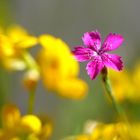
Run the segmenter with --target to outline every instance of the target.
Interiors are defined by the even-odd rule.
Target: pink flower
[[[87,63],[86,69],[88,74],[92,80],[96,78],[96,77],[101,71],[104,67],[109,67],[119,71],[122,70],[123,66],[122,64],[121,57],[117,55],[113,54],[106,53],[108,52],[116,49],[121,45],[124,40],[122,36],[118,34],[112,33],[109,34],[106,38],[102,45],[101,44],[101,37],[99,32],[97,31],[93,31],[91,32],[86,32],[82,38],[84,45],[88,47],[81,46],[77,46],[73,52],[73,55],[74,53],[76,59],[81,62],[89,60],[91,61]]]

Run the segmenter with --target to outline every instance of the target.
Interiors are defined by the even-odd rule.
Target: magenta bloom
[[[99,32],[97,31],[94,31],[90,32],[86,32],[82,38],[84,45],[88,47],[81,46],[77,46],[73,52],[73,55],[74,53],[76,59],[81,62],[89,60],[91,61],[87,63],[86,69],[88,74],[92,80],[96,78],[96,77],[101,71],[105,66],[108,67],[112,68],[119,71],[122,70],[123,65],[122,64],[121,57],[117,55],[113,54],[109,54],[108,52],[116,49],[121,45],[124,40],[122,36],[118,34],[110,33],[106,38],[102,45],[101,44],[101,37]]]

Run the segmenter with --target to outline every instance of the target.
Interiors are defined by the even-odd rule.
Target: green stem
[[[128,134],[128,138],[132,139],[132,137],[131,132],[132,134],[131,130],[131,126],[125,113],[123,109],[119,103],[117,102],[113,93],[112,88],[110,81],[108,77],[107,69],[108,68],[104,67],[101,73],[102,73],[102,80],[106,91],[108,95],[112,102],[113,106],[114,106],[116,111],[122,120],[123,121],[124,121],[128,129],[127,128]]]
[[[32,114],[33,112],[35,99],[35,90],[34,89],[30,91],[29,95],[28,108],[28,114]]]
[[[32,57],[28,52],[24,51],[22,54],[24,60],[27,66],[27,69],[33,69],[31,68],[35,69],[38,69],[38,67],[35,61]]]
[[[9,85],[9,81],[7,80],[11,80],[9,78],[9,74],[1,68],[0,69],[0,86],[1,84],[0,91],[0,110],[1,108],[4,104],[6,100],[7,94],[9,91],[9,87],[10,89]]]
[[[113,106],[114,106],[116,111],[121,118],[127,123],[128,123],[128,121],[124,111],[120,105],[116,100],[114,95],[113,94],[113,93],[110,81],[108,77],[107,69],[105,66],[104,69],[102,71],[102,80],[106,91],[108,95],[112,102]]]
[[[22,54],[23,59],[25,62],[27,67],[27,71],[30,70],[35,69],[33,70],[39,71],[38,68],[38,67],[35,60],[33,58],[27,51],[26,53],[26,49]],[[28,88],[29,94],[28,109],[28,113],[31,114],[33,113],[35,98],[35,86],[34,84],[32,88],[32,86]]]

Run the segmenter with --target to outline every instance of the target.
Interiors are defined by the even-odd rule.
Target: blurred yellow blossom
[[[63,80],[59,83],[58,84],[58,88],[57,90],[59,95],[61,95],[61,96],[73,99],[79,99],[84,98],[87,91],[87,86],[83,80],[75,79],[77,78],[71,78],[73,79],[68,79],[63,81]]]
[[[75,140],[90,140],[88,135],[80,135],[78,136],[77,136]]]
[[[125,140],[125,139],[129,140],[129,138],[131,138],[129,135],[128,129],[124,123],[105,124],[99,123],[93,130],[91,134],[91,139],[94,140],[101,140],[99,139],[106,140]]]
[[[21,115],[19,110],[16,106],[11,104],[12,105],[5,105],[2,110],[2,119],[3,127],[6,129],[11,129],[11,130],[16,128],[13,127],[16,127],[20,119]]]
[[[140,128],[140,124],[139,122],[135,123],[137,122],[131,124],[131,128],[129,128],[126,124],[122,122],[114,123],[110,123],[106,124],[104,123],[94,122],[90,121],[90,125],[88,124],[84,130],[83,134],[82,134],[75,136],[67,137],[63,139],[66,140],[139,140],[140,138],[140,133],[139,135]],[[95,127],[91,127],[92,124]],[[90,126],[90,130],[89,132],[89,128]]]
[[[109,70],[109,75],[111,80],[112,86],[114,93],[115,96],[118,101],[122,101],[126,99],[131,93],[132,91],[133,93],[133,86],[131,82],[132,82],[130,79],[129,74],[126,70],[120,71],[122,72],[118,72],[111,70]]]
[[[33,68],[35,69],[30,69],[24,74],[23,83],[25,85],[26,89],[28,89],[30,91],[34,89],[35,89],[36,86],[38,81],[39,81],[40,77],[40,73],[39,73],[38,69],[37,69]]]
[[[11,26],[6,30],[2,32],[1,30],[0,35],[0,56],[1,62],[5,68],[7,68],[9,70],[21,70],[26,68],[26,65],[23,59],[23,56],[22,56],[27,48],[29,48],[37,44],[37,38],[28,34],[22,27],[16,26]]]
[[[0,140],[20,140],[23,138],[29,140],[44,140],[49,138],[52,132],[52,123],[48,121],[49,122],[44,122],[38,117],[34,115],[26,114],[28,115],[21,116],[19,109],[14,105],[5,105],[2,111],[2,128],[0,128]]]
[[[5,30],[3,29],[0,33],[0,61],[3,66],[8,70],[26,70],[23,81],[25,86],[29,91],[33,89],[38,81],[40,77],[40,74],[38,66],[35,60],[32,56],[28,50],[28,48],[32,47],[38,43],[38,39],[35,37],[29,34],[26,30],[19,26],[15,25],[16,26],[11,26]]]
[[[133,72],[133,73],[132,77],[133,75],[132,79],[135,86],[135,88],[137,92],[137,93],[139,96],[140,99],[140,59],[139,62],[137,62],[135,66]]]
[[[7,35],[13,44],[14,44],[16,45],[12,47],[19,48],[19,49],[22,48],[27,48],[31,47],[37,43],[37,38],[31,35],[29,35],[27,31],[21,27],[17,25],[13,26],[12,26],[7,29]]]
[[[139,83],[140,79],[140,63],[138,63],[135,67],[135,69],[131,71],[126,70],[126,69],[121,72],[116,72],[112,70],[109,71],[109,75],[111,80],[112,86],[114,93],[115,96],[117,100],[121,102],[124,101],[128,100],[132,102],[135,102],[140,101],[140,81]]]
[[[129,126],[128,127],[125,123],[121,122],[117,122],[119,123],[102,124],[99,124],[99,127],[97,124],[97,126],[93,131],[91,135],[92,135],[93,140],[94,140],[98,139],[97,140],[101,138],[104,140],[131,140],[140,139],[140,133],[139,135],[140,128],[140,124],[139,122],[135,123],[133,123]],[[97,134],[96,137],[94,137],[96,132],[98,132],[98,136]]]
[[[36,134],[40,133],[41,129],[42,125],[41,127],[41,122],[38,117],[37,117],[33,115],[26,115],[22,117],[20,123],[22,131],[24,130],[26,133],[26,131],[29,132],[38,133]]]
[[[78,62],[76,61],[71,53],[67,44],[60,39],[58,38],[56,38],[50,35],[41,35],[39,39],[41,45],[43,46],[41,51],[39,53],[39,57],[38,57],[40,68],[41,73],[43,81],[48,90],[56,92],[61,96],[73,99],[78,99],[82,98],[86,95],[87,89],[87,84],[82,80],[78,78],[79,68]]]

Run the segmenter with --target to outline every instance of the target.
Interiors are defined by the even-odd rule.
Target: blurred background
[[[139,59],[140,43],[140,15],[140,1],[138,0],[119,0],[115,1],[111,0],[76,0],[78,1],[70,0],[72,1],[64,0],[0,0],[0,24],[3,26],[7,26],[13,24],[18,24],[24,27],[31,33],[35,35],[39,35],[44,33],[48,33],[63,39],[72,49],[74,46],[82,44],[81,38],[84,32],[95,30],[99,30],[101,33],[103,38],[110,32],[118,33],[123,35],[125,39],[123,46],[116,51],[119,55],[123,56],[123,60],[127,69],[133,67],[135,61]],[[100,77],[93,81],[90,80],[86,73],[85,66],[84,64],[80,64],[81,70],[80,77],[88,82],[89,86],[89,92],[87,96],[84,100],[76,101],[65,99],[53,94],[48,93],[40,82],[37,91],[35,112],[43,113],[47,114],[53,120],[55,125],[52,140],[60,139],[68,135],[78,134],[81,130],[85,121],[90,119],[95,120],[106,122],[111,122],[114,112],[112,107],[106,101],[106,99],[103,94],[102,85]],[[27,103],[28,94],[24,88],[21,81],[21,73],[17,73],[7,74],[5,71],[1,70],[0,83],[1,84],[0,89],[3,94],[4,93],[7,98],[6,101],[16,103],[21,109],[24,114],[27,107]],[[1,93],[1,97],[4,96]]]

